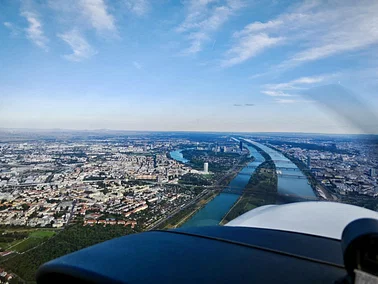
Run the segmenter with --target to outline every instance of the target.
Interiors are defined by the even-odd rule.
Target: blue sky
[[[1,0],[0,6],[0,127],[15,128],[115,129],[134,130],[259,131],[278,131],[340,133],[378,132],[375,125],[378,106],[378,1],[334,1],[302,1],[184,0],[180,1],[166,0]]]

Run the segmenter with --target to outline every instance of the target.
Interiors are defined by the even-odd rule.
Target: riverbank
[[[267,146],[257,142],[248,139],[244,139],[254,145],[259,147],[267,153],[268,153],[271,158],[275,164],[277,170],[278,180],[278,194],[280,198],[278,204],[299,201],[313,200],[317,200],[317,197],[309,182],[307,178],[292,161],[285,156],[280,152]]]
[[[154,228],[155,229],[167,230],[179,227],[187,221],[200,210],[208,203],[214,199],[219,193],[220,192],[215,191],[211,191],[206,194],[203,197],[193,204],[185,208],[184,208],[161,223],[158,227]]]
[[[296,158],[283,152],[275,147],[271,147],[276,151],[279,152],[296,165],[300,171],[304,174],[309,182],[310,185],[317,198],[317,199],[324,200],[337,201],[337,198],[336,198],[323,187],[312,174],[311,171],[303,162]]]
[[[241,157],[238,164],[234,166],[224,174],[222,178],[215,182],[211,187],[212,189],[210,190],[197,201],[195,203],[188,206],[179,211],[173,215],[167,218],[156,227],[153,229],[167,229],[176,228],[184,224],[189,220],[208,204],[216,198],[228,185],[243,169],[247,164],[251,163],[256,159],[253,157],[249,158],[245,158]]]
[[[247,140],[243,139],[244,142],[248,145],[252,147],[257,150],[257,151],[264,159],[266,161],[272,160],[271,156],[266,152],[262,149],[256,145],[252,143],[251,143]]]
[[[223,225],[243,214],[255,208],[260,206],[272,204],[276,204],[278,179],[277,177],[275,163],[271,160],[266,161],[259,166],[251,177],[249,182],[245,188],[243,193],[234,205],[228,212],[219,224]]]
[[[226,214],[235,203],[242,193],[250,178],[256,169],[264,160],[261,154],[252,146],[248,145],[246,147],[250,153],[249,158],[252,156],[255,158],[246,164],[243,163],[236,168],[237,175],[230,180],[222,178],[229,185],[223,189],[223,186],[220,192],[212,201],[207,204],[200,210],[185,222],[181,227],[213,226],[218,225]]]

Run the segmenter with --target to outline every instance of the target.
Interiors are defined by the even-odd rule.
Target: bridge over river
[[[272,159],[275,164],[277,172],[278,178],[278,193],[284,195],[295,195],[299,197],[313,198],[313,201],[317,199],[315,194],[308,181],[306,177],[300,169],[291,161],[281,153],[267,146],[257,142],[247,139],[242,139],[245,141],[254,145],[258,147],[267,153]]]
[[[283,170],[288,171],[301,172],[312,171],[309,169],[305,169],[301,170],[297,167],[290,167],[280,166],[276,166],[276,170]],[[247,166],[248,168],[252,168],[256,169],[256,167],[254,166]]]
[[[280,178],[286,178],[299,179],[303,179],[307,180],[307,178],[303,175],[295,175],[289,174],[277,173],[277,176]]]
[[[281,197],[287,197],[293,199],[307,201],[305,200],[311,201],[315,200],[313,196],[299,196],[295,194],[280,194]],[[238,196],[238,195],[241,196],[240,189],[238,189],[227,188],[222,191],[222,194],[230,194]]]

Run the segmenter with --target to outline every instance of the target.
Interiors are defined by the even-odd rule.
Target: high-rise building
[[[369,172],[371,177],[375,177],[377,174],[376,175],[376,170],[373,168],[371,168]]]
[[[204,172],[207,173],[208,173],[208,163],[204,163]]]
[[[311,158],[308,154],[307,159],[307,166],[310,170],[311,168]]]
[[[242,153],[243,150],[243,143],[244,142],[240,141],[239,148]]]

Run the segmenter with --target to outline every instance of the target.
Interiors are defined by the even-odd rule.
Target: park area
[[[22,253],[43,243],[56,234],[55,230],[37,229],[30,229],[13,228],[0,230],[0,248],[2,252],[9,251],[15,251],[19,253]]]

